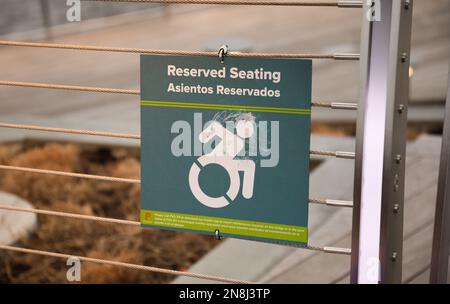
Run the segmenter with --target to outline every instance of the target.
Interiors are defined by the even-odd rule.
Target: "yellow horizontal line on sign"
[[[192,102],[178,102],[158,101],[154,101],[142,100],[140,105],[147,106],[165,107],[186,108],[208,109],[213,110],[230,110],[234,111],[238,110],[260,112],[265,112],[287,114],[310,115],[311,111],[310,109],[298,108],[267,107],[261,106],[248,106],[240,105],[218,104],[190,103]]]

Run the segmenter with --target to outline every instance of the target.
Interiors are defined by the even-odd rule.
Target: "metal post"
[[[437,198],[435,214],[435,219],[433,239],[432,255],[431,264],[430,283],[435,283],[443,284],[447,283],[447,277],[449,257],[450,235],[450,194],[448,190],[450,187],[450,72],[449,74],[449,81],[446,105],[446,111],[443,130],[440,163],[438,186]]]
[[[402,269],[403,213],[406,133],[407,118],[406,111],[409,94],[409,80],[408,76],[412,13],[412,1],[404,0],[379,0],[373,1],[374,7],[366,3],[363,9],[361,43],[361,73],[360,102],[358,106],[355,171],[351,272],[351,283],[400,283]],[[372,11],[379,15],[372,15]]]

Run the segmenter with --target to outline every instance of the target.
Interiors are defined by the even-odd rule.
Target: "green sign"
[[[308,236],[308,213],[311,83],[312,64],[310,60],[233,57],[226,57],[222,64],[218,58],[210,57],[158,55],[141,55],[141,224],[145,227],[153,227],[181,231],[187,231],[287,244],[306,244]]]

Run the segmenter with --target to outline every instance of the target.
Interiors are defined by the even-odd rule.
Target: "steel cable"
[[[36,42],[30,42],[12,41],[0,40],[0,45],[8,46],[29,47],[78,50],[91,51],[118,52],[125,53],[172,55],[201,56],[218,57],[218,52],[214,51],[200,51],[178,50],[149,49],[145,48],[106,47],[102,46],[93,46],[73,44],[48,43]],[[346,60],[359,60],[359,54],[349,53],[320,54],[314,53],[271,53],[249,52],[228,51],[226,55],[228,57],[242,57],[265,58],[284,58],[323,59]]]

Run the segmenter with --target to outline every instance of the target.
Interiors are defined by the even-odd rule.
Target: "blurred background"
[[[228,44],[231,50],[296,53],[359,53],[361,9],[298,7],[139,4],[81,1],[81,22],[68,22],[66,0],[0,0],[0,40],[46,42],[100,46],[187,50],[217,50],[221,44]],[[25,247],[120,260],[181,270],[191,268],[199,272],[231,276],[244,279],[282,283],[318,282],[323,283],[348,283],[349,258],[247,241],[229,240],[219,242],[208,236],[152,230],[43,216],[16,214],[17,232],[3,237],[4,243],[20,243]],[[404,282],[426,282],[428,271],[439,154],[450,59],[450,2],[446,0],[416,0],[414,4],[410,76],[410,95],[406,192]],[[139,134],[139,96],[133,95],[95,93],[0,86],[0,122]],[[139,178],[139,142],[134,140],[4,129],[0,130],[0,164],[135,178]],[[139,90],[139,54],[133,54],[0,46],[0,80],[130,89]],[[132,185],[0,170],[0,187],[2,203],[110,217],[138,220],[139,204],[139,187]],[[359,62],[353,61],[313,60],[313,101],[334,102],[358,102]],[[0,252],[0,282],[65,282],[65,261],[14,253]],[[311,147],[324,150],[354,151],[355,112],[314,108]],[[310,192],[317,197],[352,200],[353,166],[348,160],[312,159]],[[310,242],[323,245],[350,246],[351,211],[321,206],[310,206]],[[172,282],[171,276],[85,264],[82,282]],[[13,212],[0,210],[0,217],[11,218]],[[192,279],[178,279],[178,282],[198,282]]]

